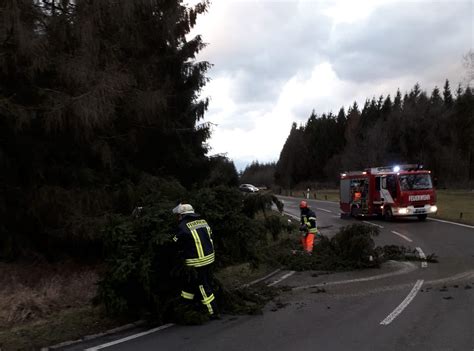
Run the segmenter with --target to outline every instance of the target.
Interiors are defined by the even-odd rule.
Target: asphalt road
[[[421,222],[415,219],[398,220],[394,222],[368,219],[367,224],[380,226],[381,235],[376,238],[376,245],[395,244],[417,248],[426,255],[436,253],[439,263],[401,262],[389,262],[380,269],[332,274],[316,274],[312,272],[294,272],[282,271],[267,280],[267,284],[284,285],[292,288],[266,307],[263,315],[238,317],[227,316],[220,320],[193,327],[173,326],[138,337],[133,337],[139,330],[104,340],[98,340],[69,349],[112,350],[282,350],[458,350],[474,351],[474,228],[429,220]],[[338,203],[309,200],[310,206],[316,211],[323,234],[330,236],[335,234],[339,227],[358,221],[354,219],[340,219]],[[297,199],[281,197],[285,204],[285,211],[294,215],[299,215]],[[126,341],[116,340],[130,335],[133,339]],[[107,346],[110,341],[117,344]]]

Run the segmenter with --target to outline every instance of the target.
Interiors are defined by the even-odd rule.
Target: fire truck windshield
[[[400,183],[400,187],[402,191],[415,190],[422,190],[431,189],[432,185],[431,178],[429,174],[409,174],[405,175],[400,175],[399,178]]]

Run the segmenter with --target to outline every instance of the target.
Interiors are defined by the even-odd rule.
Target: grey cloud
[[[424,3],[402,2],[381,7],[371,15],[368,21],[354,25],[345,25],[339,30],[337,40],[326,49],[336,72],[341,79],[359,82],[388,79],[409,74],[418,74],[435,65],[442,69],[445,64],[454,60],[461,61],[460,55],[471,47],[473,39],[471,30],[472,16],[472,2],[436,2]]]
[[[320,52],[324,42],[329,38],[330,24],[327,18],[318,13],[314,7],[314,13],[303,13],[296,2],[277,2],[254,8],[252,3],[244,2],[231,4],[234,15],[226,24],[225,28],[219,28],[223,37],[229,42],[223,47],[216,44],[214,49],[211,41],[206,53],[205,57],[215,65],[210,72],[211,77],[232,72],[241,72],[233,76],[237,82],[233,97],[237,103],[245,101],[268,101],[277,97],[281,86],[295,74],[311,70],[314,65],[322,60]]]

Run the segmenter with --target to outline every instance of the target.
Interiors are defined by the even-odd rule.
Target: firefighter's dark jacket
[[[196,214],[186,214],[179,223],[177,234],[172,238],[178,245],[184,256],[186,265],[194,267],[200,267],[208,265],[214,262],[215,256],[212,238],[212,231],[208,224],[204,219],[200,219],[200,216]]]
[[[316,234],[317,232],[317,228],[316,215],[312,210],[308,208],[305,208],[301,210],[301,225],[306,227],[309,234],[310,233]]]

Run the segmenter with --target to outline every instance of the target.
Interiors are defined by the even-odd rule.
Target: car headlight
[[[434,213],[435,212],[437,212],[438,208],[437,210],[437,206],[433,205],[433,207],[432,205],[430,211]]]
[[[399,208],[398,211],[399,214],[406,214],[408,213],[408,209],[406,208]]]

